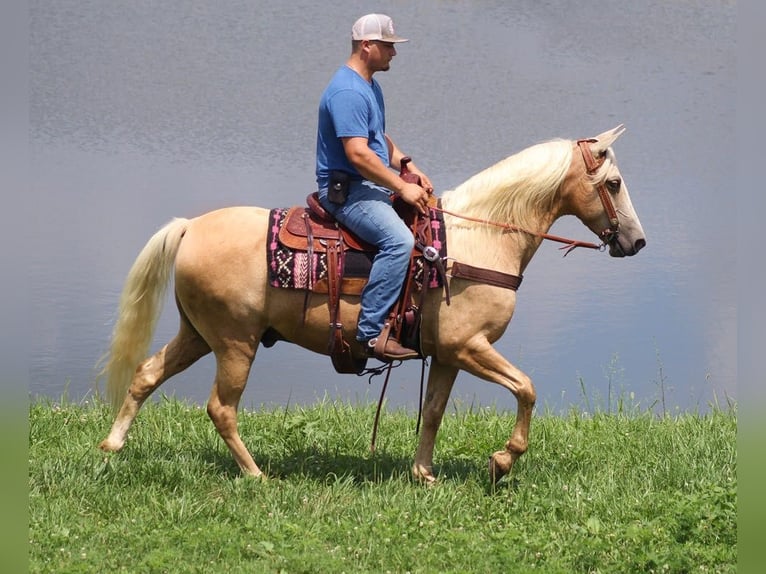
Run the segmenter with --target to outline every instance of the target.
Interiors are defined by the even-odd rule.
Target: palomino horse
[[[189,219],[175,219],[158,231],[141,251],[128,274],[120,302],[120,309],[103,374],[107,377],[107,393],[118,413],[108,436],[99,446],[107,452],[122,449],[129,429],[144,401],[165,381],[212,351],[218,367],[206,411],[244,474],[259,476],[263,474],[238,434],[237,409],[263,334],[277,332],[282,338],[317,353],[327,354],[329,311],[326,297],[314,296],[303,318],[304,291],[270,287],[266,259],[269,210],[257,207],[229,207]],[[563,215],[574,215],[602,239],[612,257],[633,256],[647,243],[619,171],[611,145],[624,130],[621,126],[587,141],[555,140],[535,145],[492,166],[441,197],[450,263],[454,260],[480,268],[521,276],[553,222]],[[421,433],[412,471],[417,479],[433,483],[433,444],[459,369],[508,389],[517,399],[517,417],[506,446],[489,457],[490,478],[495,481],[510,472],[515,460],[527,450],[529,429],[536,393],[530,378],[500,355],[491,345],[503,335],[512,317],[517,299],[515,290],[451,276],[451,305],[447,305],[442,290],[430,289],[422,308],[421,347],[430,362]],[[145,359],[173,268],[180,325],[177,335],[157,353]],[[354,341],[359,299],[345,295],[341,303],[345,338]]]

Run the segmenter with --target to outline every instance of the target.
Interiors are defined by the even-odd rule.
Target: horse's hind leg
[[[207,412],[218,432],[226,444],[243,473],[254,476],[259,476],[263,474],[241,439],[238,430],[237,411],[242,393],[246,385],[255,350],[241,350],[234,348],[230,348],[217,355],[217,369],[215,381],[207,406]]]
[[[124,445],[128,430],[146,399],[167,379],[187,368],[203,356],[210,352],[210,347],[193,328],[182,318],[178,334],[158,352],[140,364],[136,370],[130,386],[108,436],[99,446],[102,450],[110,452],[119,451]]]

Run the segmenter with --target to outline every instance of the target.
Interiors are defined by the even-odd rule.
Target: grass
[[[109,456],[95,449],[112,422],[106,406],[32,402],[29,423],[29,566],[31,572],[530,572],[735,572],[737,553],[736,409],[658,418],[649,412],[539,415],[533,421],[530,450],[517,464],[511,477],[492,487],[487,477],[487,455],[503,446],[512,426],[514,416],[488,409],[451,410],[445,417],[435,450],[439,485],[428,488],[413,482],[409,471],[417,440],[412,413],[384,411],[375,455],[368,450],[375,405],[357,406],[327,401],[308,408],[279,409],[240,413],[240,432],[260,466],[271,478],[264,482],[242,477],[202,408],[166,399],[143,407],[123,452]]]

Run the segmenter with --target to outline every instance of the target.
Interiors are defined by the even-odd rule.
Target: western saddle
[[[304,320],[311,291],[327,292],[330,315],[330,329],[328,349],[335,370],[340,373],[360,373],[364,371],[368,356],[354,353],[352,347],[343,335],[340,313],[340,294],[359,294],[366,283],[366,279],[344,277],[345,252],[349,249],[365,252],[375,252],[376,248],[362,240],[350,231],[344,228],[320,204],[317,191],[307,196],[307,206],[290,208],[279,234],[279,241],[287,247],[308,252],[308,261],[312,262],[314,253],[327,253],[327,276],[326,285],[315,285],[306,291],[304,306]],[[420,312],[427,289],[432,269],[436,269],[446,287],[444,264],[438,250],[434,248],[431,227],[431,208],[425,216],[399,198],[394,200],[393,207],[414,233],[415,247],[410,258],[410,266],[399,298],[389,314],[374,351],[376,358],[387,361],[382,355],[382,350],[389,336],[393,336],[404,345],[420,352]],[[400,177],[419,184],[419,178],[408,170],[409,156],[401,160]],[[423,262],[422,280],[419,285],[415,282],[416,260],[421,258]],[[429,199],[429,207],[435,207],[437,200],[432,195]],[[416,303],[414,294],[417,290],[421,291]]]

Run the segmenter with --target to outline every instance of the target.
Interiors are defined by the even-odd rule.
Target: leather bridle
[[[619,222],[616,210],[604,182],[603,181],[596,185],[596,189],[609,221],[609,226],[598,234],[603,244],[597,245],[592,243],[560,237],[545,233],[534,232],[511,224],[492,221],[460,214],[438,207],[431,207],[431,209],[459,218],[472,221],[520,232],[565,244],[561,249],[565,250],[565,255],[578,247],[584,247],[600,250],[616,240],[619,234]],[[587,174],[592,176],[604,163],[603,157],[598,162],[593,156],[589,144],[598,141],[594,139],[583,139],[576,142],[581,151],[586,168]]]
[[[600,232],[599,236],[604,244],[607,245],[615,241],[619,234],[619,220],[609,192],[606,188],[605,182],[603,181],[596,185],[596,189],[609,221],[609,227]],[[588,175],[593,175],[600,168],[604,161],[603,156],[598,162],[593,156],[589,144],[596,142],[598,140],[592,139],[577,140],[577,144],[581,151]]]

